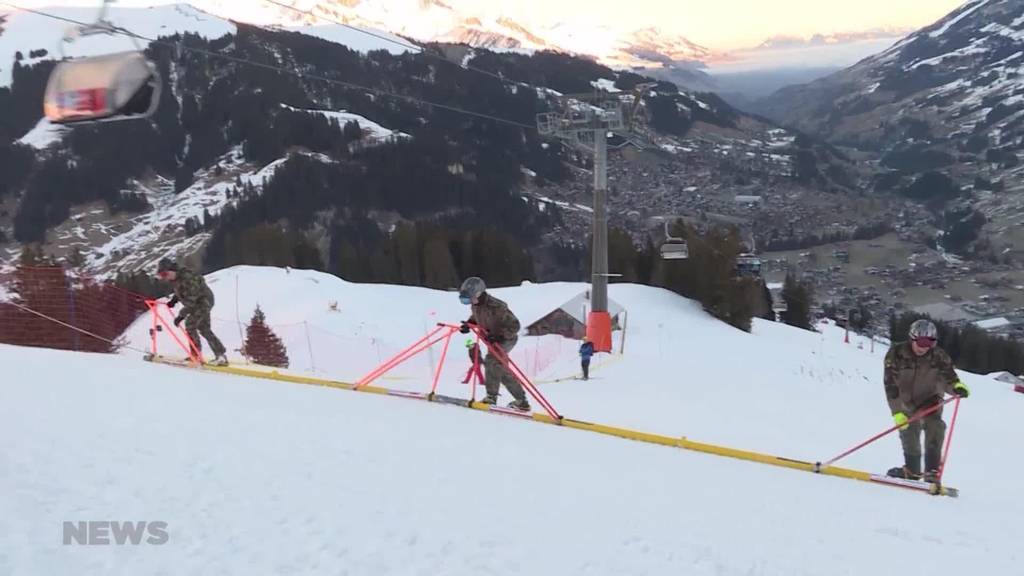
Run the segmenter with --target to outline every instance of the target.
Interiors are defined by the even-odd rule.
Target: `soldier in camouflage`
[[[510,310],[507,304],[487,293],[484,281],[477,277],[471,277],[464,281],[460,290],[460,300],[463,304],[471,305],[471,317],[462,325],[461,332],[469,333],[470,329],[469,324],[474,324],[483,329],[487,342],[500,348],[507,355],[517,343],[521,323]],[[518,410],[529,411],[530,407],[521,383],[493,353],[489,352],[484,361],[486,397],[483,402],[487,404],[496,404],[500,387],[502,383],[515,399],[509,406]]]
[[[211,311],[215,301],[213,293],[202,276],[195,273],[187,267],[181,266],[167,259],[162,259],[159,264],[157,275],[160,279],[172,283],[174,294],[167,304],[172,310],[179,301],[184,306],[173,322],[178,327],[184,320],[187,333],[195,347],[197,354],[201,353],[202,346],[200,335],[207,340],[215,356],[212,364],[222,366],[227,365],[224,346],[211,329]]]
[[[906,465],[888,470],[888,476],[932,482],[937,482],[946,427],[940,409],[921,419],[908,424],[908,420],[916,413],[940,403],[946,393],[966,398],[969,394],[968,388],[961,382],[947,353],[936,346],[938,333],[936,326],[928,320],[922,319],[912,323],[909,332],[910,341],[893,345],[885,357],[884,382],[888,402],[896,425],[901,425],[900,434]],[[921,472],[921,434],[923,430],[925,439],[925,473]]]

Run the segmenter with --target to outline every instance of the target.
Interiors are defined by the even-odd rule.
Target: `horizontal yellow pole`
[[[317,378],[286,374],[275,371],[268,371],[229,366],[215,366],[205,365],[203,369],[219,373],[266,379],[283,382],[311,385],[350,390],[355,386],[350,383]]]
[[[874,480],[874,475],[861,471],[832,466],[821,469],[814,463],[690,440],[684,437],[673,437],[567,418],[557,419],[543,413],[516,414],[507,410],[492,410],[492,405],[466,400],[466,406],[475,410],[498,414],[518,416],[546,424],[555,425],[652,444],[674,447],[686,450],[727,457],[824,475],[873,483],[880,485],[902,487],[898,484]],[[430,395],[398,391],[381,387],[369,385],[356,388],[354,384],[310,377],[296,376],[276,372],[234,367],[203,366],[204,369],[216,372],[293,383],[314,385],[381,395],[397,396],[430,401],[435,400]],[[958,496],[958,490],[944,486],[939,488],[939,495]],[[156,361],[175,366],[189,366],[185,363],[158,358]]]

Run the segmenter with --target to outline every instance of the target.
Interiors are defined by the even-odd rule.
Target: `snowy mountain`
[[[484,228],[499,229],[514,255],[530,248],[557,278],[574,278],[565,257],[545,259],[547,247],[576,244],[590,222],[586,176],[571,169],[581,158],[528,129],[538,113],[553,108],[559,95],[603,90],[628,94],[646,78],[559,53],[529,54],[473,49],[449,63],[342,26],[314,26],[300,22],[278,30],[230,22],[185,5],[146,9],[113,8],[109,15],[116,25],[165,41],[148,47],[166,88],[152,121],[60,130],[40,119],[42,94],[53,59],[41,46],[62,36],[64,24],[30,13],[10,13],[0,40],[0,58],[22,56],[10,69],[11,87],[0,86],[0,263],[14,260],[25,243],[41,242],[47,255],[84,260],[87,270],[99,275],[146,270],[164,254],[210,258],[210,268],[243,262],[299,265],[291,259],[266,261],[266,252],[237,254],[243,234],[289,234],[262,241],[291,253],[319,254],[307,267],[338,271],[347,250],[371,260],[400,224],[442,226],[456,237]],[[793,136],[736,111],[713,95],[684,92],[664,81],[642,95],[636,125],[659,162],[708,165],[707,175],[733,165],[744,172],[744,185],[793,178]],[[678,184],[660,181],[614,196],[636,214],[613,223],[638,235],[648,233],[638,206],[647,214],[664,214],[688,199],[674,192]],[[489,119],[469,120],[446,111],[448,106],[525,125],[514,138],[494,137]],[[665,179],[681,170],[648,171],[619,158],[624,178],[632,171]],[[112,51],[113,36],[93,45],[74,43],[76,55]],[[271,74],[238,61],[255,60],[310,75]],[[480,82],[487,77],[458,65],[464,62],[507,78],[506,82]],[[56,15],[86,21],[91,14],[68,8]],[[365,281],[390,269],[367,262]],[[559,28],[566,41],[584,41],[569,26]],[[679,39],[669,44],[678,56],[693,47]],[[636,36],[636,46],[657,41],[654,31]],[[734,194],[725,189],[720,195],[728,209]],[[406,162],[408,170],[393,170],[395,162]]]
[[[976,571],[1013,575],[1021,563],[1019,519],[1024,511],[1013,481],[1023,467],[1013,455],[1024,430],[1015,393],[995,379],[961,373],[973,393],[961,406],[945,480],[962,491],[958,500],[636,442],[426,402],[148,364],[132,350],[120,356],[90,355],[0,346],[0,436],[17,439],[0,452],[0,573],[13,574],[225,573],[378,574],[693,574],[699,576],[881,574],[911,558],[916,570],[940,576]],[[552,336],[522,337],[513,354],[566,417],[813,461],[825,459],[891,424],[880,379],[883,348],[857,339],[847,346],[835,326],[813,334],[758,320],[751,335],[712,320],[694,303],[655,288],[613,284],[609,295],[629,311],[625,354],[599,355],[590,382],[567,379],[578,371],[577,342]],[[294,371],[348,382],[422,335],[433,322],[462,319],[466,310],[451,293],[380,285],[358,285],[307,271],[242,267],[219,272],[208,278],[216,296],[214,329],[237,349],[236,312],[246,321],[258,303],[272,328],[285,340]],[[60,531],[65,521],[166,521],[168,544],[109,547],[62,545]],[[544,284],[498,290],[525,325],[586,289],[582,284]],[[405,364],[381,385],[401,390],[429,391],[441,349]],[[875,472],[899,461],[899,441],[889,436],[841,462]],[[461,380],[468,363],[460,345],[441,372],[440,391],[461,398],[470,394]],[[145,320],[130,334],[133,345],[148,347]]]
[[[715,53],[680,36],[666,33],[656,28],[625,29],[620,26],[562,22],[550,24],[516,20],[490,10],[486,4],[452,6],[438,0],[322,0],[312,3],[280,2],[300,9],[295,10],[280,6],[264,8],[258,19],[280,24],[295,23],[313,24],[331,20],[385,31],[421,41],[465,44],[495,50],[516,50],[530,52],[541,50],[552,50],[592,57],[605,65],[622,68],[660,68],[663,64],[697,62],[715,58]],[[238,14],[235,4],[214,0],[196,3],[207,10],[235,19],[247,20],[245,16]]]
[[[1024,202],[1018,194],[1003,194],[1001,200],[994,202],[986,188],[994,183],[1016,192],[1020,176],[1018,152],[1024,142],[1024,97],[1020,88],[1020,75],[1024,72],[1024,4],[1017,0],[972,0],[936,23],[905,38],[890,49],[824,79],[805,85],[786,88],[756,105],[755,109],[774,119],[837,143],[879,153],[884,166],[910,175],[930,170],[943,170],[953,175],[958,184],[969,187],[978,182],[972,202],[992,221],[992,230],[1001,234],[1024,218]],[[1007,236],[1003,242],[1015,243],[1017,239]]]

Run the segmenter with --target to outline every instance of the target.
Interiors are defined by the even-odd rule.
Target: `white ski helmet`
[[[917,341],[919,339],[929,339],[933,341],[938,340],[938,331],[936,325],[928,319],[919,319],[912,323],[909,329],[908,334],[911,340]]]

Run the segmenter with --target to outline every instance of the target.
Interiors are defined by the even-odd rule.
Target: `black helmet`
[[[178,271],[178,265],[173,261],[167,258],[164,258],[159,261],[157,272],[157,274],[167,271]]]
[[[466,305],[470,304],[486,291],[486,286],[483,280],[478,277],[469,277],[462,284],[459,293],[459,297],[461,302]]]

